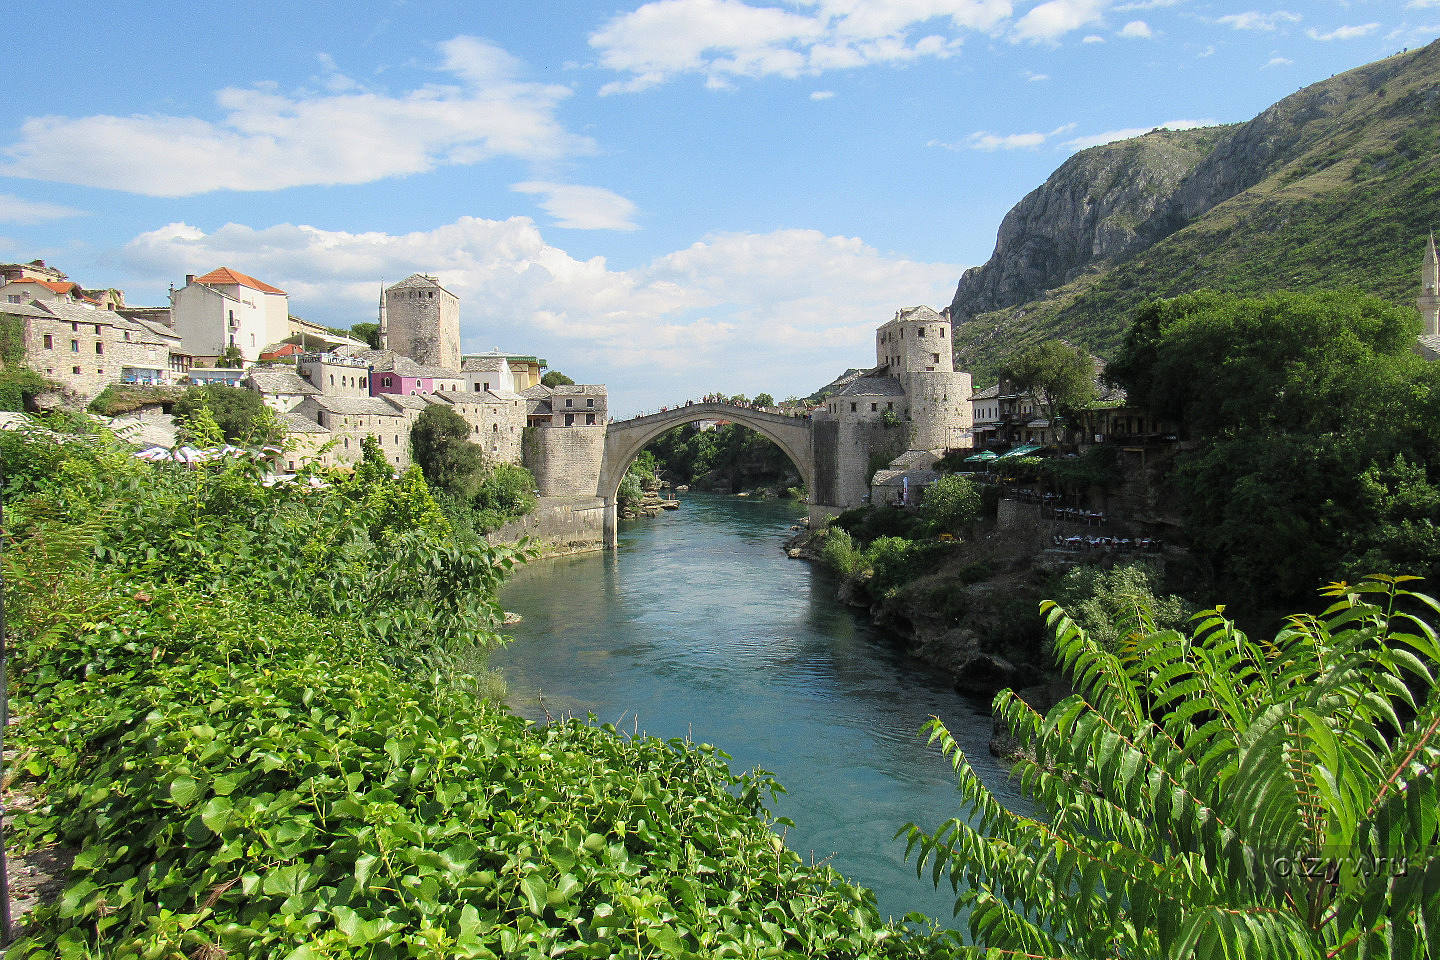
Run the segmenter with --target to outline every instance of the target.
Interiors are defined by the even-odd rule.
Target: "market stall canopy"
[[[1001,459],[1016,458],[1028,455],[1042,449],[1042,445],[1034,444],[1028,444],[1015,447],[1001,455],[996,459]]]
[[[965,458],[962,462],[969,463],[979,463],[988,461],[998,459],[998,455],[992,451],[985,450]]]

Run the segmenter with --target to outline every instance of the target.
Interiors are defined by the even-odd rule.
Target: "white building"
[[[290,335],[288,296],[284,291],[233,269],[222,267],[201,276],[187,275],[185,287],[171,292],[171,318],[175,331],[182,337],[186,351],[200,363],[214,362],[234,345],[247,363],[258,361],[261,350],[269,344],[281,341]]]

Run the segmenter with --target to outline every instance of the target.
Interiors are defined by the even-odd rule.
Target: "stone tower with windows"
[[[875,341],[877,366],[884,374],[899,381],[905,393],[908,428],[907,449],[936,450],[968,446],[973,414],[969,402],[972,384],[970,373],[955,371],[952,349],[950,320],[926,305],[898,310],[892,320],[878,328]]]
[[[385,348],[425,365],[460,370],[459,299],[440,285],[434,277],[416,274],[385,289],[381,309],[381,318]]]
[[[1427,250],[1422,268],[1421,291],[1416,303],[1423,321],[1422,336],[1440,336],[1440,257],[1437,252],[1433,231],[1429,238]]]

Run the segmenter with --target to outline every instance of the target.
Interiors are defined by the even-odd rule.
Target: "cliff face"
[[[1121,342],[1132,309],[1151,297],[1172,296],[1205,286],[1251,296],[1281,288],[1351,286],[1398,303],[1413,297],[1424,237],[1440,218],[1440,48],[1437,44],[1387,58],[1306,87],[1242,124],[1188,131],[1161,131],[1079,152],[1006,214],[990,261],[964,274],[951,304],[957,360],[983,384],[1004,356],[1027,344],[1060,335],[1105,357]]]
[[[1154,242],[1146,228],[1219,137],[1218,128],[1189,131],[1156,131],[1148,135],[1084,150],[1067,160],[1046,182],[1022,199],[1002,220],[994,253],[986,264],[965,271],[952,303],[952,317],[956,320],[1025,302],[1073,280],[1097,264],[1121,258]]]

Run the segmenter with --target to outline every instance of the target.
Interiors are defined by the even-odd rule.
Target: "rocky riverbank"
[[[1053,589],[1057,571],[1013,539],[993,532],[957,546],[935,569],[876,597],[867,574],[842,580],[837,592],[838,600],[866,610],[874,622],[901,639],[908,653],[947,672],[958,692],[985,699],[1008,687],[1014,689],[1037,710],[1046,708],[1070,692],[1051,680],[1051,665],[1039,605]],[[823,535],[801,528],[783,544],[790,558],[821,562]],[[1012,755],[1015,741],[997,727],[990,749],[998,755]]]

